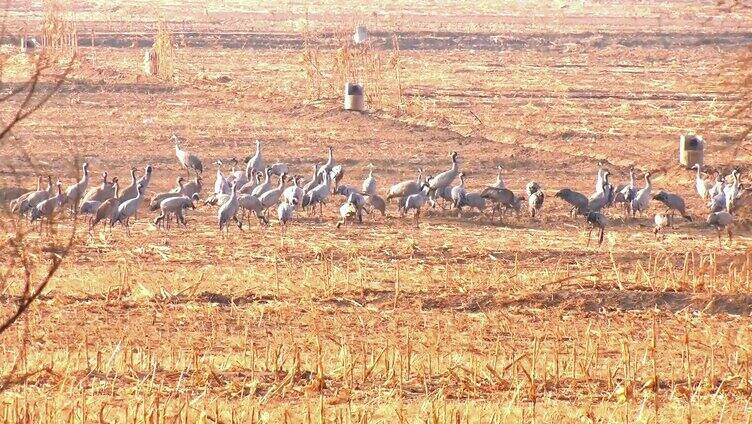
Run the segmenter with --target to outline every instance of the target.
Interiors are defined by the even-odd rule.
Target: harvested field
[[[310,178],[314,162],[325,163],[327,145],[346,171],[342,183],[359,187],[372,163],[382,197],[395,182],[415,178],[419,166],[432,176],[450,167],[449,153],[457,150],[470,192],[494,182],[498,164],[507,187],[520,195],[529,181],[539,181],[547,196],[540,217],[507,216],[503,222],[473,211],[459,216],[440,207],[424,210],[418,227],[389,203],[386,216],[367,214],[363,223],[334,228],[344,197],[334,195],[320,216],[299,210],[289,226],[260,226],[254,218],[224,234],[217,229],[217,207],[202,204],[187,213],[187,226],[161,230],[150,223],[156,215],[142,206],[128,236],[121,226],[88,232],[85,219],[60,218],[55,237],[31,230],[25,240],[38,281],[55,252],[36,247],[75,232],[73,247],[38,299],[14,326],[0,335],[0,421],[5,422],[613,422],[749,422],[752,285],[748,211],[739,211],[732,244],[706,225],[707,208],[695,192],[695,174],[676,163],[679,134],[704,134],[708,172],[740,168],[744,179],[751,168],[749,144],[739,136],[749,123],[749,115],[730,116],[729,110],[743,98],[733,85],[752,38],[749,12],[720,10],[713,2],[597,2],[588,6],[507,2],[396,2],[380,5],[328,0],[311,4],[225,1],[206,2],[74,2],[78,55],[58,90],[53,75],[65,66],[57,62],[37,85],[37,96],[55,93],[43,107],[18,124],[0,147],[0,198],[4,203],[35,186],[37,174],[60,176],[66,187],[79,178],[81,161],[89,162],[94,187],[104,171],[130,185],[129,168],[155,167],[147,198],[174,187],[176,177],[189,175],[177,161],[171,134],[179,135],[183,148],[204,160],[202,200],[212,191],[217,161],[253,155],[257,138],[268,162],[287,162],[292,173]],[[653,187],[683,195],[693,222],[680,221],[660,238],[653,235],[653,213],[664,211],[654,200],[648,213],[631,220],[619,206],[608,209],[604,244],[588,243],[588,225],[553,194],[565,187],[591,194],[599,161],[605,161],[614,185],[627,183],[629,165],[653,174]],[[20,36],[38,34],[44,9],[28,1],[11,1],[6,8],[0,97],[26,89],[38,50],[18,51]],[[176,44],[172,79],[142,75],[142,60],[156,29],[155,12],[161,12]],[[0,267],[0,321],[15,311],[25,276],[6,242]],[[367,113],[341,111],[343,78],[351,76],[365,83]],[[343,47],[354,25],[367,25],[373,43],[359,49]],[[3,241],[31,225],[4,211]],[[19,96],[0,102],[3,123],[19,106]]]

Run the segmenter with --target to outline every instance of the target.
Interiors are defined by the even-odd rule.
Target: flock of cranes
[[[541,213],[546,197],[541,185],[534,181],[529,182],[520,196],[506,187],[499,168],[496,180],[480,191],[474,192],[466,189],[466,174],[460,170],[459,153],[450,152],[450,168],[435,175],[426,175],[419,167],[416,178],[400,182],[389,187],[385,199],[378,195],[373,165],[359,188],[342,184],[345,168],[335,160],[333,147],[328,147],[327,162],[314,164],[311,178],[304,185],[302,176],[290,176],[288,164],[282,163],[268,164],[263,155],[261,143],[257,140],[255,154],[245,159],[245,168],[238,168],[239,160],[233,159],[230,173],[223,173],[223,162],[218,160],[214,185],[203,204],[218,206],[217,217],[219,230],[226,233],[232,223],[242,229],[244,220],[250,225],[252,216],[265,226],[274,210],[279,223],[284,226],[291,222],[300,209],[309,209],[309,213],[323,215],[323,208],[335,194],[343,197],[337,227],[352,221],[362,222],[364,213],[378,211],[385,216],[387,203],[394,201],[401,216],[412,213],[416,227],[423,211],[426,207],[449,209],[461,217],[466,208],[484,213],[490,205],[492,222],[497,212],[502,222],[509,211],[518,216],[524,203],[533,219]],[[36,190],[27,192],[10,202],[11,211],[28,217],[32,223],[52,222],[56,213],[67,206],[73,215],[88,215],[90,230],[102,221],[112,227],[119,222],[129,236],[131,219],[135,219],[146,198],[146,192],[152,179],[153,167],[149,164],[139,178],[137,168],[132,168],[130,185],[123,186],[117,177],[108,180],[108,172],[103,172],[101,184],[94,186],[90,183],[89,163],[83,163],[81,179],[64,190],[60,178],[54,183],[49,175],[45,189],[40,175]],[[644,184],[638,188],[634,167],[629,169],[629,183],[616,187],[610,181],[610,172],[600,163],[593,193],[588,196],[568,188],[557,191],[554,196],[570,205],[572,217],[581,216],[590,227],[588,245],[594,230],[598,230],[598,244],[602,243],[608,222],[605,211],[609,208],[623,209],[625,218],[646,214],[652,200],[659,202],[666,210],[654,215],[654,231],[657,236],[665,227],[672,227],[677,213],[686,220],[692,221],[682,196],[662,190],[654,192],[650,172],[644,172]],[[202,176],[205,167],[199,157],[184,150],[174,134],[175,156],[188,175],[178,177],[174,189],[151,196],[147,209],[160,214],[153,220],[154,226],[169,228],[173,220],[179,225],[186,226],[185,210],[195,209],[204,188]],[[726,230],[731,241],[736,202],[744,192],[739,171],[734,169],[727,177],[717,171],[714,182],[703,179],[701,166],[695,164],[697,195],[708,203],[707,224],[717,229],[720,244],[722,230]]]

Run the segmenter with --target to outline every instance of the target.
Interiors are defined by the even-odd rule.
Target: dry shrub
[[[154,61],[156,70],[155,74],[164,79],[172,80],[174,71],[173,64],[175,55],[174,46],[172,35],[167,26],[163,16],[157,22],[157,30],[151,51],[153,55],[152,60]]]
[[[354,44],[349,30],[340,30],[331,36],[335,41],[335,47],[328,58],[320,52],[324,37],[311,31],[307,18],[303,28],[304,47],[301,59],[306,81],[306,95],[313,100],[318,100],[325,96],[339,99],[346,83],[351,82],[364,84],[367,103],[376,109],[383,109],[402,106],[401,68],[399,43],[395,35],[391,39],[391,51],[378,46],[372,37],[362,44]]]
[[[44,12],[42,32],[43,32],[42,42],[49,57],[53,57],[57,56],[62,58],[75,56],[77,49],[77,31],[75,22],[72,18],[71,5],[71,1],[59,0],[43,0],[43,6]]]

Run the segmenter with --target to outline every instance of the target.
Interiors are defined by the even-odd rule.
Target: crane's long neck
[[[701,171],[699,166],[698,166],[696,171],[696,179],[698,180],[702,180]]]
[[[119,185],[116,181],[114,184],[113,182],[114,190],[114,197],[117,199],[119,196]]]
[[[37,181],[37,191],[41,191],[42,184],[42,180],[43,180],[42,176],[38,176]]]
[[[136,173],[135,169],[131,171],[132,180],[133,184],[135,184],[137,180],[136,177]]]
[[[633,170],[630,170],[630,186],[633,187],[635,186],[635,175]]]

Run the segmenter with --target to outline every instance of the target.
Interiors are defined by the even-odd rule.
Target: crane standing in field
[[[201,160],[196,156],[182,149],[180,145],[180,142],[176,135],[173,134],[173,139],[175,143],[175,154],[182,167],[186,169],[189,176],[190,174],[190,170],[194,170],[197,174],[201,174],[203,171],[203,166]]]

